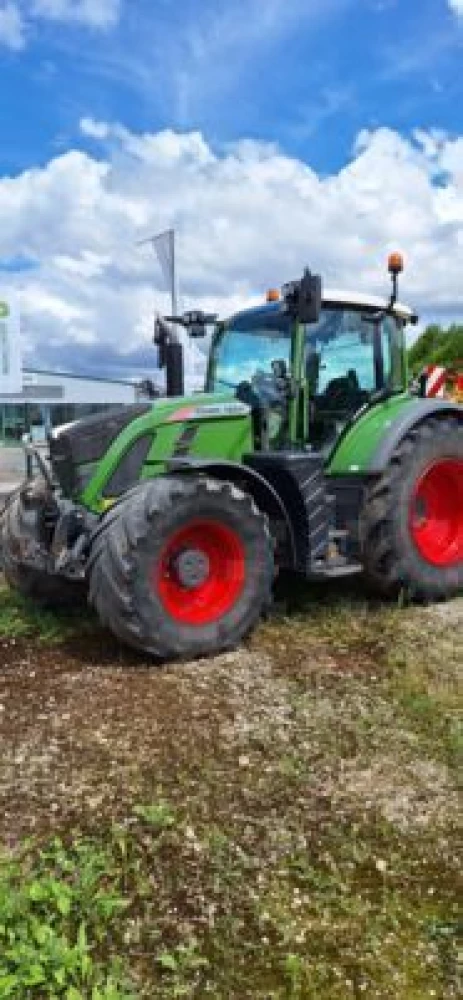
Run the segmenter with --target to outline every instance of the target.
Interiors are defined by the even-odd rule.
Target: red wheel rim
[[[242,592],[245,580],[245,552],[239,536],[227,526],[212,520],[197,520],[178,530],[168,541],[162,553],[160,561],[152,575],[151,582],[169,615],[181,624],[195,626],[207,625],[223,617],[235,604]],[[186,583],[181,564],[184,559],[192,559],[201,578],[196,581],[190,578]]]
[[[426,469],[416,485],[412,500],[410,518],[410,529],[415,546],[426,561],[437,566],[452,566],[463,560],[463,461],[455,459],[445,459],[436,462]]]

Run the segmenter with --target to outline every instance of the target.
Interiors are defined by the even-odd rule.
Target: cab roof
[[[323,295],[323,304],[336,303],[364,307],[364,308],[383,309],[388,308],[390,301],[380,296],[375,296],[368,294],[343,290],[327,289]],[[395,302],[394,311],[402,319],[410,321],[415,314],[410,308],[399,302]]]
[[[388,308],[390,302],[382,297],[370,295],[360,292],[332,289],[326,289],[323,294],[323,305],[328,306],[332,304],[350,306],[359,308],[379,310]],[[277,301],[266,302],[261,305],[241,310],[229,319],[241,318],[248,315],[250,318],[277,312],[281,304],[281,300]],[[407,306],[397,302],[394,307],[395,314],[406,322],[411,322],[415,316],[414,312]]]

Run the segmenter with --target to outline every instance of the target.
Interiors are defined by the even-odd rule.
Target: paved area
[[[15,483],[20,482],[24,475],[25,467],[25,456],[22,448],[13,448],[0,446],[0,487],[6,483]]]
[[[0,498],[9,496],[18,486],[18,482],[17,481],[13,482],[0,482]]]
[[[24,478],[25,470],[25,458],[23,448],[6,448],[0,446],[0,510],[1,510],[8,496],[14,491]]]
[[[22,482],[26,475],[26,458],[25,453],[22,447],[5,447],[0,445],[0,511],[6,500],[11,494]],[[47,450],[46,446],[38,445],[42,457],[46,462],[47,456]]]

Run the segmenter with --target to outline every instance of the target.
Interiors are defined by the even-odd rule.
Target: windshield
[[[254,326],[238,319],[217,334],[211,356],[210,387],[213,391],[228,388],[235,388],[243,381],[249,382],[260,373],[272,375],[272,361],[284,361],[288,371],[290,367],[291,345],[291,331],[289,321],[279,314]]]
[[[402,350],[403,336],[401,324],[392,316],[386,315],[376,319],[373,313],[357,309],[339,308],[328,308],[323,310],[319,323],[306,327],[306,363],[310,389],[313,395],[323,395],[330,391],[331,387],[343,380],[347,380],[367,397],[375,390],[385,388],[393,390],[400,389],[403,381],[402,364]]]
[[[318,322],[305,327],[305,371],[299,375],[306,376],[312,396],[338,395],[339,382],[348,383],[355,388],[361,402],[366,401],[371,393],[379,388],[400,389],[403,383],[402,357],[403,353],[403,325],[389,314],[375,320],[372,310],[365,311],[340,305],[323,308]],[[262,375],[272,376],[274,362],[284,362],[287,372],[291,372],[291,352],[292,322],[279,311],[267,314],[263,311],[253,317],[244,313],[216,331],[211,353],[208,382],[209,390],[236,389],[241,382],[250,382]]]

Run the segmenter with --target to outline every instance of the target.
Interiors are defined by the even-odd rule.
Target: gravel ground
[[[382,616],[374,625],[357,609],[350,621],[351,636],[345,633],[345,620],[320,622],[320,636],[298,618],[275,620],[262,627],[247,648],[213,659],[158,668],[122,647],[90,621],[81,635],[73,622],[65,640],[50,645],[40,637],[2,635],[0,623],[0,731],[2,750],[0,761],[0,837],[13,844],[22,835],[65,823],[86,822],[103,813],[119,816],[134,797],[151,796],[157,780],[174,785],[178,769],[193,770],[200,761],[223,758],[226,769],[240,768],[240,759],[255,759],[254,745],[274,746],[279,756],[289,754],[299,746],[302,760],[322,744],[324,764],[314,778],[336,800],[373,802],[387,818],[405,825],[431,822],[440,813],[456,809],[455,790],[441,761],[423,760],[421,743],[401,718],[383,683],[389,672],[380,636],[372,635]],[[425,612],[403,612],[403,635],[396,648],[402,655],[411,641],[419,651],[423,623],[434,632],[434,653],[438,662],[447,642],[462,640],[463,599]],[[358,732],[366,719],[376,738],[363,749]],[[460,667],[450,657],[447,683],[455,683]],[[353,740],[358,752],[346,751],[343,740]],[[390,629],[389,612],[384,611],[384,624]]]
[[[350,588],[304,589],[291,614],[271,617],[242,649],[219,657],[160,668],[118,645],[84,610],[65,621],[30,609],[0,586],[0,843],[15,853],[25,837],[89,838],[93,858],[103,844],[118,871],[118,893],[127,898],[127,913],[116,920],[101,956],[103,962],[122,955],[137,998],[210,997],[219,1000],[353,1000],[363,996],[392,1000],[456,1000],[462,983],[457,969],[458,853],[461,681],[463,658],[463,598],[433,609],[402,609],[373,603]],[[165,968],[153,961],[161,952]]]

